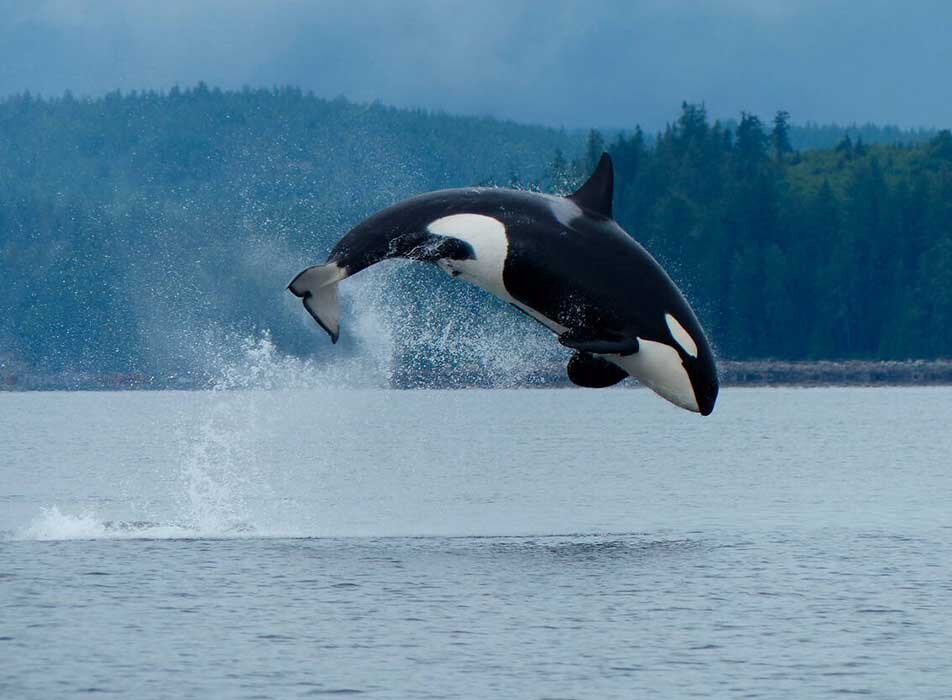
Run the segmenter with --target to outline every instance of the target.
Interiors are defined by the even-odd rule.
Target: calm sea
[[[811,698],[849,692],[885,698],[951,697],[952,686],[952,388],[923,389],[727,389],[710,419],[688,414],[641,390],[349,391],[344,390],[0,394],[0,698],[49,698],[101,693],[127,698],[276,698],[350,694],[376,698],[561,698],[722,697]]]

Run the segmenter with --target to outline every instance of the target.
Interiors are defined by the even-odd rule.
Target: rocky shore
[[[718,364],[722,385],[729,386],[794,385],[799,386],[838,386],[934,385],[952,384],[952,360],[857,361],[789,361],[767,360],[741,361],[721,360]]]
[[[952,385],[952,359],[888,361],[797,361],[759,360],[739,361],[722,359],[717,362],[722,386],[909,386]],[[35,372],[24,366],[0,362],[0,391],[99,390],[150,390],[171,389],[192,390],[209,388],[214,382],[202,374],[158,378],[136,373],[67,373],[52,375]],[[395,372],[392,385],[398,389],[490,387],[495,385],[483,378],[460,376],[449,377],[420,373],[414,374]],[[543,368],[525,387],[553,387],[570,386],[562,365]]]

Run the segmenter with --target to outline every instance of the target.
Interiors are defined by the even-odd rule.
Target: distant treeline
[[[312,352],[315,339],[302,333],[300,310],[282,289],[299,267],[322,260],[335,240],[362,217],[405,196],[441,187],[482,184],[568,191],[581,180],[604,147],[616,164],[616,218],[660,259],[687,292],[721,355],[736,358],[893,358],[950,356],[952,345],[952,135],[839,129],[833,148],[797,151],[805,133],[828,139],[825,127],[792,128],[784,112],[766,124],[746,113],[732,126],[709,122],[702,106],[684,104],[679,118],[655,138],[636,129],[603,142],[603,137],[493,120],[323,100],[292,88],[225,92],[200,86],[160,93],[111,94],[97,99],[15,97],[0,101],[0,362],[39,371],[141,372],[148,376],[184,372],[201,365],[208,346],[190,340],[268,329],[279,349],[302,356]]]
[[[740,359],[770,357],[786,359],[845,358],[880,359],[952,356],[952,134],[943,130],[921,145],[872,146],[846,136],[833,149],[794,151],[786,112],[779,112],[768,125],[752,114],[743,114],[734,131],[708,122],[703,107],[685,104],[680,117],[649,149],[640,133],[618,139],[608,147],[616,162],[616,218],[667,265],[686,288],[722,355]],[[601,146],[597,132],[590,136],[589,159]]]
[[[113,93],[98,99],[11,97],[0,103],[0,363],[45,372],[142,372],[149,376],[201,372],[223,333],[252,334],[268,330],[281,350],[304,356],[316,347],[299,305],[284,290],[289,279],[304,265],[324,260],[332,244],[356,222],[383,207],[415,193],[450,186],[544,180],[548,160],[558,148],[579,153],[585,135],[483,118],[459,117],[313,97],[293,88],[225,92],[202,85],[166,93]]]
[[[909,145],[929,141],[937,135],[938,130],[926,128],[903,129],[893,125],[857,124],[846,125],[832,124],[819,124],[808,122],[806,124],[788,125],[790,145],[797,150],[805,150],[833,148],[847,137],[854,143],[870,145]],[[720,121],[722,128],[736,131],[739,121],[734,119]]]

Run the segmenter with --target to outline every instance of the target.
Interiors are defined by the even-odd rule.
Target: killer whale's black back
[[[507,300],[557,333],[561,343],[579,352],[609,357],[674,402],[706,414],[712,409],[718,384],[713,354],[694,312],[672,280],[652,256],[612,219],[613,174],[610,157],[604,154],[591,178],[576,192],[566,197],[499,188],[464,188],[430,192],[393,205],[358,224],[334,246],[325,265],[311,268],[293,281],[290,290],[303,299],[311,314],[336,338],[336,297],[323,287],[336,282],[386,258],[401,257],[437,263],[447,272],[455,275],[468,268],[464,261],[489,261],[500,266],[497,273],[469,279]],[[650,372],[666,372],[681,365],[689,373],[697,406]],[[606,375],[602,366],[582,358],[574,363],[574,375],[586,386],[603,386],[618,377]],[[489,230],[467,241],[466,226],[473,225],[473,217],[490,217]],[[462,228],[455,237],[449,220],[459,214]],[[643,343],[652,351],[650,356],[639,350]],[[479,236],[500,236],[489,243]],[[472,246],[488,245],[481,254]],[[634,365],[625,359],[638,355]]]
[[[693,337],[704,337],[698,321],[683,296],[655,259],[613,220],[561,202],[554,196],[502,188],[462,188],[437,191],[411,198],[373,215],[350,231],[334,248],[327,261],[345,264],[352,274],[387,257],[406,257],[407,246],[416,245],[430,222],[459,213],[484,215],[499,220],[506,228],[508,252],[503,273],[504,286],[514,299],[566,327],[586,327],[621,333],[634,332],[644,338],[668,338],[663,313],[657,313],[658,305],[679,318]]]

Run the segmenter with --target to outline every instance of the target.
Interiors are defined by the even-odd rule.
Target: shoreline
[[[788,386],[792,387],[935,386],[952,385],[952,359],[939,360],[839,361],[719,360],[718,365],[721,387],[757,387]],[[0,392],[55,391],[148,391],[175,390],[198,391],[216,388],[212,378],[168,378],[160,381],[141,374],[109,373],[84,373],[69,375],[0,375]],[[397,374],[390,387],[397,390],[422,388],[445,389],[494,388],[492,384],[478,380],[468,381],[455,377],[401,377]],[[519,384],[499,388],[565,388],[571,387],[562,367],[545,367],[534,379]],[[628,382],[629,387],[639,386]]]
[[[931,386],[952,384],[952,360],[942,360],[836,361],[832,360],[806,361],[753,360],[747,361],[722,360],[717,362],[722,386]]]

